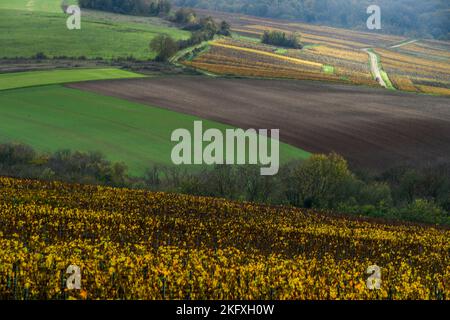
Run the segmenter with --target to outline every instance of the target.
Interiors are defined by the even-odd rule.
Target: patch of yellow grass
[[[430,94],[445,95],[450,95],[450,89],[438,87],[431,86],[425,85],[416,85],[419,89],[421,92]]]
[[[418,90],[416,86],[414,84],[409,77],[403,76],[391,75],[390,78],[393,84],[397,89],[407,91],[418,92]]]
[[[404,54],[388,50],[379,48],[377,48],[376,51],[381,57],[383,64],[385,64],[387,59],[393,60],[389,63],[394,64],[392,65],[401,63],[410,68],[422,69],[427,70],[431,72],[441,72],[450,73],[450,63],[440,62],[423,58],[415,57],[411,55]]]
[[[355,50],[349,49],[347,49],[335,48],[324,45],[325,46],[317,46],[310,49],[309,50],[316,52],[321,55],[328,56],[338,59],[342,59],[364,63],[368,62],[367,54],[363,52]]]

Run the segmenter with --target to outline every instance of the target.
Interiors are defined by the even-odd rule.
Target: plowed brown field
[[[406,164],[417,166],[437,163],[450,160],[450,98],[387,91],[382,89],[358,87],[336,84],[327,84],[311,82],[193,77],[167,77],[163,78],[89,82],[69,85],[70,87],[96,92],[150,105],[166,108],[179,112],[190,114],[244,128],[279,128],[281,140],[310,152],[337,152],[347,158],[354,166],[374,169],[385,169],[389,167]]]

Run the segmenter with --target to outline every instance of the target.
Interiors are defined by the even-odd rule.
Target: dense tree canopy
[[[141,15],[148,16],[155,16],[169,13],[171,8],[171,2],[168,0],[79,0],[79,5],[83,8],[93,9],[118,13],[123,14]]]
[[[376,1],[370,0],[173,0],[174,4],[179,6],[194,7],[247,14],[265,17],[300,20],[304,22],[366,30],[366,21],[368,17],[366,10],[370,4],[377,4],[381,7],[382,31],[386,33],[401,34],[413,37],[415,36],[432,37],[440,39],[450,39],[450,0],[428,0],[424,1],[414,0],[380,0]]]
[[[180,49],[199,44],[204,41],[212,40],[216,35],[227,36],[231,36],[231,26],[228,22],[222,21],[219,26],[211,16],[199,18],[194,10],[185,8],[180,8],[175,13],[173,17],[168,20],[177,23],[182,29],[191,31],[192,33],[191,37],[186,40],[182,40],[178,41],[178,47]]]
[[[166,61],[170,58],[177,52],[178,48],[179,48],[177,43],[174,39],[167,35],[163,34],[161,34],[152,39],[150,43],[150,49],[153,51],[157,52],[157,55],[156,60],[161,61]]]
[[[295,33],[293,34],[286,34],[285,32],[275,31],[265,31],[262,37],[262,43],[279,46],[297,49],[303,48],[299,40],[300,35]]]

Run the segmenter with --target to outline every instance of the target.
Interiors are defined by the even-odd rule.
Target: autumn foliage
[[[375,221],[366,221],[285,207],[265,206],[249,203],[232,202],[220,199],[112,188],[0,178],[0,299],[319,299],[449,299],[449,230],[416,225],[385,224]],[[82,290],[66,290],[66,270],[69,265],[79,265],[82,275]],[[382,283],[380,291],[366,288],[367,268],[375,263],[382,269]]]

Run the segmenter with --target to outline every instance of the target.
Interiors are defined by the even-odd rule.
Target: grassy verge
[[[172,63],[179,65],[178,62],[181,59],[186,59],[190,61],[194,59],[195,57],[194,51],[195,52],[200,53],[209,50],[209,45],[210,41],[204,41],[199,44],[181,50],[176,53],[169,61]]]
[[[333,66],[329,65],[323,65],[322,69],[323,71],[324,72],[328,74],[334,74],[335,72],[335,68]]]
[[[283,48],[277,48],[275,51],[275,53],[282,55],[284,55],[288,53],[288,50]]]
[[[386,72],[382,69],[380,71],[382,77],[385,82],[388,89],[392,90],[396,90],[396,89],[390,80]]]
[[[378,67],[380,69],[380,73],[382,78],[386,84],[387,89],[392,90],[396,90],[396,89],[390,80],[388,75],[384,70],[382,66],[381,59],[381,58],[373,49],[369,49],[367,50],[376,55]],[[370,60],[369,62],[369,69],[370,67]]]
[[[261,41],[260,37],[250,37],[241,35],[233,32],[232,34],[232,38],[235,39],[239,40],[243,40],[247,41],[260,43]]]
[[[183,64],[179,60],[190,61],[194,60],[199,54],[206,52],[210,49],[210,44],[213,40],[211,41],[205,41],[201,43],[194,46],[183,49],[178,52],[168,61],[177,66],[185,68],[187,67]],[[217,77],[217,75],[211,72],[205,70],[194,68],[196,72],[197,72],[210,77]],[[191,68],[193,67],[188,67]]]

